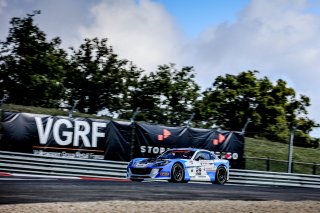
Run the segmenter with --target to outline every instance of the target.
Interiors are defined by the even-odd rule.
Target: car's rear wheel
[[[130,178],[131,181],[140,182],[141,182],[145,179],[132,178]]]
[[[171,182],[185,182],[184,179],[184,170],[183,165],[179,164],[181,163],[176,163],[172,166],[171,175]]]
[[[228,176],[226,168],[221,166],[222,167],[219,167],[217,168],[215,178],[215,182],[213,183],[221,184],[225,184],[227,181],[227,174]]]

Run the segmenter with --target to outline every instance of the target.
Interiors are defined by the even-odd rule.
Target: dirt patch
[[[168,212],[173,213],[190,212],[194,213],[209,212],[220,212],[227,213],[244,212],[248,213],[252,212],[257,213],[261,212],[266,213],[286,212],[295,213],[301,212],[308,213],[320,212],[320,201],[307,201],[295,202],[273,201],[232,201],[226,200],[228,201],[114,201],[84,202],[66,203],[62,202],[52,203],[21,204],[0,205],[0,212],[5,213],[13,213],[17,212],[22,213],[40,213],[44,212],[53,213],[85,213],[89,212],[100,213],[104,212],[137,213],[145,213],[149,212],[166,213]]]

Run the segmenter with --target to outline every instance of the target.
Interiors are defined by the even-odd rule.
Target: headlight
[[[158,174],[159,170],[160,169],[152,169],[151,173],[149,174],[154,175]]]
[[[171,162],[167,160],[165,161],[159,162],[153,165],[156,166],[164,166],[168,164],[169,163]]]

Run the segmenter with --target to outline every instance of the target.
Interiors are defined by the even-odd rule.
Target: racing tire
[[[222,185],[226,183],[227,181],[227,171],[225,167],[221,166],[222,167],[218,167],[216,171],[215,179],[214,183],[216,184],[220,184]]]
[[[181,183],[186,182],[184,179],[185,172],[184,169],[183,165],[180,164],[180,163],[176,163],[172,166],[171,173],[171,180],[169,182]]]
[[[138,182],[142,182],[144,179],[130,178],[131,181]]]

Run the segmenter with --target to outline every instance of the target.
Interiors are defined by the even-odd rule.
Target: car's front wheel
[[[171,174],[171,180],[169,181],[174,182],[185,182],[184,179],[184,170],[183,166],[179,163],[175,163],[172,167]]]
[[[221,166],[222,167],[219,167],[217,168],[215,178],[215,182],[213,183],[221,184],[225,184],[227,181],[227,174],[228,176],[226,168]]]

